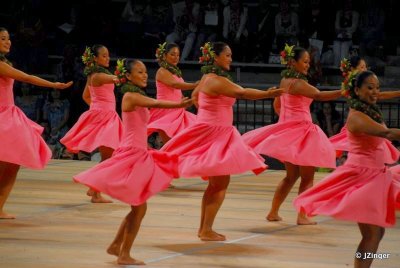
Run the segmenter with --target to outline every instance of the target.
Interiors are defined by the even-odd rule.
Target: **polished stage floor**
[[[318,268],[353,267],[353,257],[361,236],[355,223],[337,221],[327,217],[316,217],[317,226],[299,226],[295,224],[296,214],[291,202],[296,195],[297,186],[281,209],[282,222],[271,223],[264,219],[271,202],[276,185],[285,174],[281,171],[269,170],[258,176],[247,174],[233,176],[225,201],[216,219],[215,230],[228,236],[227,242],[201,242],[196,235],[199,222],[200,203],[206,183],[199,179],[182,179],[174,181],[175,188],[166,190],[149,200],[148,209],[132,251],[133,257],[145,261],[148,267],[222,267],[226,268],[243,267]],[[14,268],[27,267],[53,268],[58,267],[119,267],[114,256],[107,255],[105,250],[113,238],[122,219],[129,212],[129,207],[117,201],[111,204],[92,204],[86,195],[86,187],[72,182],[71,176],[90,167],[95,163],[90,162],[63,160],[53,160],[45,169],[39,171],[22,169],[6,206],[6,210],[17,215],[16,220],[0,220],[0,267]],[[400,268],[400,226],[398,222],[395,227],[387,230],[378,252],[391,254],[388,259],[374,259],[373,267]],[[328,173],[317,173],[316,180],[323,178]]]

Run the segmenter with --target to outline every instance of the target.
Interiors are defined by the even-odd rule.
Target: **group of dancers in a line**
[[[293,202],[298,211],[297,225],[316,224],[308,217],[321,214],[358,223],[362,237],[357,250],[361,253],[376,253],[385,228],[395,224],[395,209],[400,208],[400,182],[395,167],[392,172],[386,165],[397,161],[400,154],[388,140],[400,140],[400,130],[387,128],[381,112],[376,104],[378,99],[399,97],[400,93],[395,91],[380,93],[378,76],[366,69],[365,61],[359,58],[343,61],[342,68],[345,78],[341,89],[330,91],[320,91],[307,82],[307,73],[310,66],[310,54],[303,48],[286,46],[280,56],[287,67],[282,73],[281,87],[262,90],[242,87],[232,82],[228,72],[232,61],[232,51],[224,42],[207,43],[201,48],[202,76],[200,82],[186,83],[178,66],[180,50],[176,44],[161,44],[155,53],[160,66],[156,74],[157,99],[147,97],[145,90],[148,78],[146,67],[140,60],[118,61],[114,74],[108,70],[110,57],[107,47],[99,44],[87,49],[82,57],[87,77],[83,98],[90,108],[61,140],[70,152],[100,150],[101,162],[92,168],[74,176],[73,180],[89,187],[88,194],[93,202],[111,202],[99,194],[104,193],[131,206],[107,252],[116,256],[118,264],[145,264],[129,255],[147,208],[146,202],[153,195],[167,188],[174,178],[186,178],[201,177],[209,182],[202,199],[200,223],[197,235],[202,241],[223,241],[227,238],[213,229],[214,220],[223,202],[230,180],[230,175],[251,171],[258,174],[268,168],[260,154],[273,157],[283,162],[286,168],[286,175],[277,188],[266,220],[280,222],[279,209],[296,182],[300,178],[299,196]],[[30,168],[43,168],[51,157],[51,152],[41,137],[42,128],[30,120],[13,103],[13,81],[17,80],[43,87],[62,89],[69,87],[72,83],[54,83],[16,70],[5,56],[10,50],[11,43],[8,31],[0,27],[0,148],[0,219],[11,219],[16,217],[5,212],[3,208],[15,181],[20,165]],[[278,123],[259,128],[241,135],[232,124],[232,107],[237,98],[253,100],[275,97],[274,106],[279,116]],[[342,96],[348,99],[350,110],[345,126],[341,132],[329,140],[320,128],[312,123],[310,109],[313,100],[326,101],[336,99]],[[313,187],[315,167],[335,168],[335,150],[349,151],[347,162]],[[159,150],[148,149],[147,136],[157,131],[166,144]],[[116,112],[114,90],[115,83],[123,93],[122,106],[122,121]],[[355,259],[355,267],[370,267],[372,259]],[[184,109],[193,104],[199,108],[196,116]],[[182,90],[193,90],[191,98],[183,98]]]

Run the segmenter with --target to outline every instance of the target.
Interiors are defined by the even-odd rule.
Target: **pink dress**
[[[251,170],[256,174],[264,171],[267,167],[264,163],[264,159],[258,155],[244,143],[237,129],[232,125],[233,121],[233,112],[232,107],[235,102],[234,98],[221,95],[217,96],[211,96],[201,92],[199,94],[199,108],[196,123],[175,136],[162,147],[160,151],[171,152],[179,155],[179,174],[183,177],[202,177],[205,179],[209,176],[218,176],[242,173]]]
[[[150,110],[150,118],[148,128],[148,134],[161,130],[165,132],[168,137],[172,137],[181,131],[185,129],[194,123],[197,116],[185,110],[184,108],[165,109],[154,108]],[[183,95],[180,89],[173,88],[166,85],[161,82],[156,81],[157,91],[157,99],[164,100],[168,100],[173,101],[180,102],[183,96]],[[178,81],[183,82],[183,79],[173,75],[174,78]]]
[[[46,144],[41,135],[43,131],[43,127],[28,119],[22,111],[14,105],[13,88],[14,80],[10,78],[0,77],[0,157],[0,161],[5,162],[12,163],[30,168],[39,169],[43,168],[51,158],[51,151]]]
[[[340,133],[337,134],[329,138],[335,149],[335,150],[340,151],[350,151],[350,146],[347,135],[347,130],[346,125],[341,129]],[[384,140],[381,146],[385,147],[384,148],[384,162],[387,164],[392,164],[398,161],[400,154],[399,150],[397,150],[389,140],[385,139]]]
[[[143,203],[154,194],[163,190],[168,187],[172,179],[178,177],[178,158],[176,155],[149,149],[147,147],[147,124],[149,116],[148,108],[136,107],[134,111],[122,113],[124,128],[124,136],[118,149],[114,151],[112,157],[90,169],[74,176],[74,180],[106,194],[128,204],[136,206]]]
[[[289,93],[285,93],[280,96],[281,106],[280,114],[278,123],[253,130],[244,134],[243,137],[244,141],[258,153],[272,157],[284,162],[289,162],[295,165],[334,168],[336,167],[335,158],[335,151],[325,133],[316,125],[312,123],[312,121],[309,107],[313,100],[307,97],[299,95],[293,95]]]
[[[331,174],[316,185],[301,194],[294,200],[294,204],[298,211],[305,212],[308,216],[319,215],[326,215],[334,217],[338,219],[370,224],[386,227],[394,225],[396,220],[395,210],[400,208],[400,179],[399,175],[394,174],[385,166],[384,157],[385,151],[382,145],[385,139],[364,134],[357,135],[347,132],[350,148],[348,158],[344,165],[339,167]]]
[[[77,122],[60,141],[70,151],[76,153],[79,151],[93,152],[97,147],[104,146],[114,149],[118,148],[120,142],[122,137],[123,129],[122,123],[115,109],[114,84],[105,84],[99,87],[89,86],[91,101],[90,109],[82,114]]]

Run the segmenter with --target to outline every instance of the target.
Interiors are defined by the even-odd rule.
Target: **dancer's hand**
[[[185,97],[181,99],[181,101],[180,106],[184,108],[191,106],[193,103],[192,104],[192,99],[187,98],[189,97]]]
[[[268,97],[270,98],[279,97],[284,91],[284,89],[282,88],[273,87],[269,88],[266,92],[268,93]]]
[[[67,83],[55,82],[54,84],[54,88],[57,89],[64,89],[70,87],[73,83],[73,81],[71,81]]]

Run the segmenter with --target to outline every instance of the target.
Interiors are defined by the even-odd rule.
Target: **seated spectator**
[[[274,37],[274,27],[275,11],[270,4],[271,0],[259,0],[259,4],[253,16],[249,16],[249,38],[248,61],[264,63],[268,63]]]
[[[353,35],[358,27],[359,17],[359,13],[353,9],[352,0],[343,0],[343,8],[337,11],[336,15],[335,24],[336,38],[333,43],[334,63],[335,66],[339,66],[341,60],[348,57],[350,47],[351,47],[353,39]]]
[[[330,137],[338,133],[339,133],[340,130],[342,126],[342,121],[341,117],[339,113],[336,109],[335,106],[336,106],[334,102],[324,102],[322,105],[322,110],[319,111],[317,115],[318,123],[318,124],[328,137]]]
[[[33,95],[31,89],[32,85],[24,83],[21,84],[20,92],[17,93],[15,99],[15,103],[25,114],[29,119],[35,122],[39,122],[40,118],[40,110],[39,103],[40,103],[38,95]]]
[[[59,141],[67,132],[68,130],[67,124],[69,116],[69,107],[70,105],[68,99],[61,99],[60,97],[61,91],[53,90],[48,94],[48,98],[43,109],[44,109],[44,119],[49,122],[50,132],[50,136],[48,140],[48,145],[53,151],[53,158],[59,158],[63,147]]]
[[[299,26],[299,21],[298,16],[295,12],[290,10],[289,0],[281,0],[279,5],[280,11],[275,17],[275,25],[276,43],[278,50],[282,50],[286,43],[290,45],[297,45],[298,41],[298,35],[300,31]]]
[[[200,56],[200,47],[206,42],[215,42],[218,38],[220,34],[220,25],[222,25],[222,7],[218,0],[208,0],[205,4],[201,9],[201,20],[199,26],[198,36],[197,37],[196,44],[193,51],[193,60],[198,61]]]
[[[246,50],[248,34],[247,30],[246,25],[248,18],[248,8],[244,7],[241,0],[232,0],[230,4],[224,8],[223,13],[223,38],[235,52],[234,56],[234,60],[240,62],[244,60],[244,53]]]
[[[181,60],[187,60],[191,52],[198,33],[198,29],[200,22],[201,18],[200,13],[200,5],[197,1],[189,0],[184,0],[184,6],[183,11],[181,15],[177,15],[175,19],[175,27],[173,32],[169,34],[166,38],[166,43],[175,43],[179,44],[180,42],[184,41],[184,47],[182,51]]]
[[[162,3],[158,3],[157,5],[153,5],[149,7],[148,12],[146,12],[143,18],[143,38],[144,46],[140,50],[136,51],[131,55],[138,57],[150,58],[153,59],[154,57],[154,52],[159,44],[165,42],[166,34],[171,26],[172,22],[172,18],[169,14],[168,6]]]

